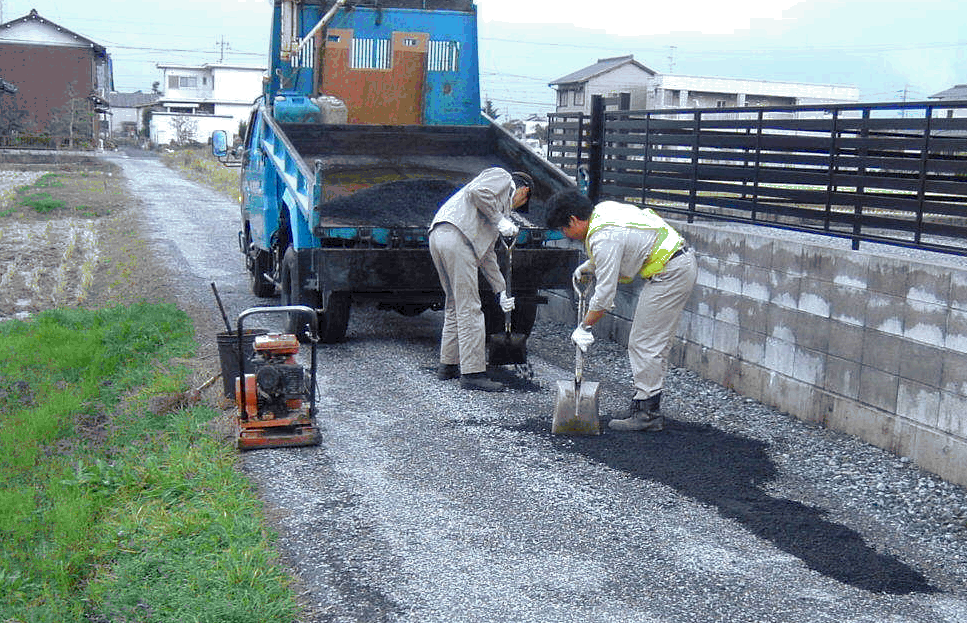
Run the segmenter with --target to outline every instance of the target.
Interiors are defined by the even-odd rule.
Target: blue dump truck
[[[275,0],[268,72],[263,94],[255,104],[239,154],[241,169],[241,228],[238,238],[255,296],[279,296],[283,305],[301,305],[317,310],[320,338],[327,343],[344,338],[352,305],[366,302],[410,316],[441,307],[445,299],[428,248],[427,227],[440,204],[485,168],[495,166],[528,172],[535,181],[529,213],[515,216],[521,228],[513,253],[513,293],[519,303],[513,315],[513,333],[529,334],[545,289],[570,288],[570,273],[579,261],[579,251],[552,243],[561,235],[543,226],[542,202],[555,191],[575,186],[571,179],[481,113],[476,8],[471,0],[347,1]],[[489,335],[504,331],[504,317],[489,290],[481,292]],[[291,314],[286,329],[299,335],[306,319]],[[226,156],[225,134],[212,138],[216,154]],[[497,254],[506,271],[506,254]]]

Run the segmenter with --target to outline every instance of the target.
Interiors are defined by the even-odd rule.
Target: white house
[[[698,108],[801,105],[819,103],[849,103],[859,101],[859,89],[854,86],[831,85],[665,74],[661,74],[637,62],[632,55],[600,59],[597,63],[567,75],[548,85],[557,90],[557,113],[583,112],[591,114],[591,95],[622,96],[624,107],[630,110],[652,110],[672,108]]]
[[[556,112],[561,113],[591,112],[591,96],[630,93],[632,89],[639,88],[648,84],[650,79],[658,73],[634,59],[632,55],[618,57],[599,59],[597,63],[567,75],[548,85],[557,90],[557,99]]]
[[[967,101],[967,84],[958,84],[953,87],[929,96],[929,99],[935,99],[941,102],[946,101],[955,101],[960,102]],[[967,116],[967,110],[961,107],[952,107],[944,109],[941,104],[934,111],[934,116],[950,118],[961,117]]]
[[[190,140],[205,142],[214,130],[222,129],[232,136],[238,135],[240,124],[248,120],[253,103],[261,95],[265,67],[219,64],[190,65],[158,64],[157,67],[163,71],[162,92],[158,102],[159,109],[152,113],[150,137],[154,144],[165,144]]]

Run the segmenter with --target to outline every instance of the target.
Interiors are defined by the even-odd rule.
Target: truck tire
[[[270,298],[276,296],[276,288],[274,283],[266,278],[265,274],[271,271],[272,265],[272,255],[267,251],[256,249],[253,255],[248,256],[247,260],[249,275],[249,280],[252,293],[256,296],[262,298]]]
[[[281,302],[282,306],[303,305],[315,309],[319,308],[321,303],[317,292],[308,290],[302,287],[299,274],[298,257],[293,248],[289,247],[284,254],[281,287]],[[306,313],[292,312],[286,314],[285,328],[287,333],[295,334],[300,342],[308,342],[308,336],[305,329],[306,325],[311,323],[311,319],[306,317]]]
[[[326,311],[318,315],[320,341],[327,344],[339,342],[344,339],[347,329],[350,315],[351,301],[349,294],[344,292],[330,292]]]
[[[327,310],[316,315],[319,338],[321,342],[329,344],[338,342],[345,338],[350,314],[351,302],[349,294],[344,292],[334,292],[329,295]],[[297,253],[290,246],[284,256],[284,268],[282,276],[282,305],[303,305],[319,310],[322,301],[318,292],[302,288],[299,273]],[[295,335],[302,342],[308,342],[305,326],[311,322],[303,313],[288,313],[286,323],[286,331]]]

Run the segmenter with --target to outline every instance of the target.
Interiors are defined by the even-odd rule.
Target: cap
[[[516,189],[518,189],[522,186],[525,186],[531,190],[526,201],[517,210],[517,212],[527,212],[529,208],[530,196],[533,191],[534,183],[532,176],[527,173],[519,171],[511,172],[512,179]]]

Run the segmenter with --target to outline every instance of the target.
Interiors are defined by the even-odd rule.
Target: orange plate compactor
[[[317,445],[320,441],[320,434],[315,422],[316,352],[317,341],[316,311],[306,306],[251,307],[239,315],[237,325],[239,377],[235,378],[235,395],[238,412],[238,432],[236,444],[240,450],[277,447]],[[311,343],[310,374],[294,360],[301,346],[296,336],[291,334],[271,333],[255,336],[252,358],[247,361],[242,346],[244,318],[258,313],[290,313],[307,320],[306,333]]]

